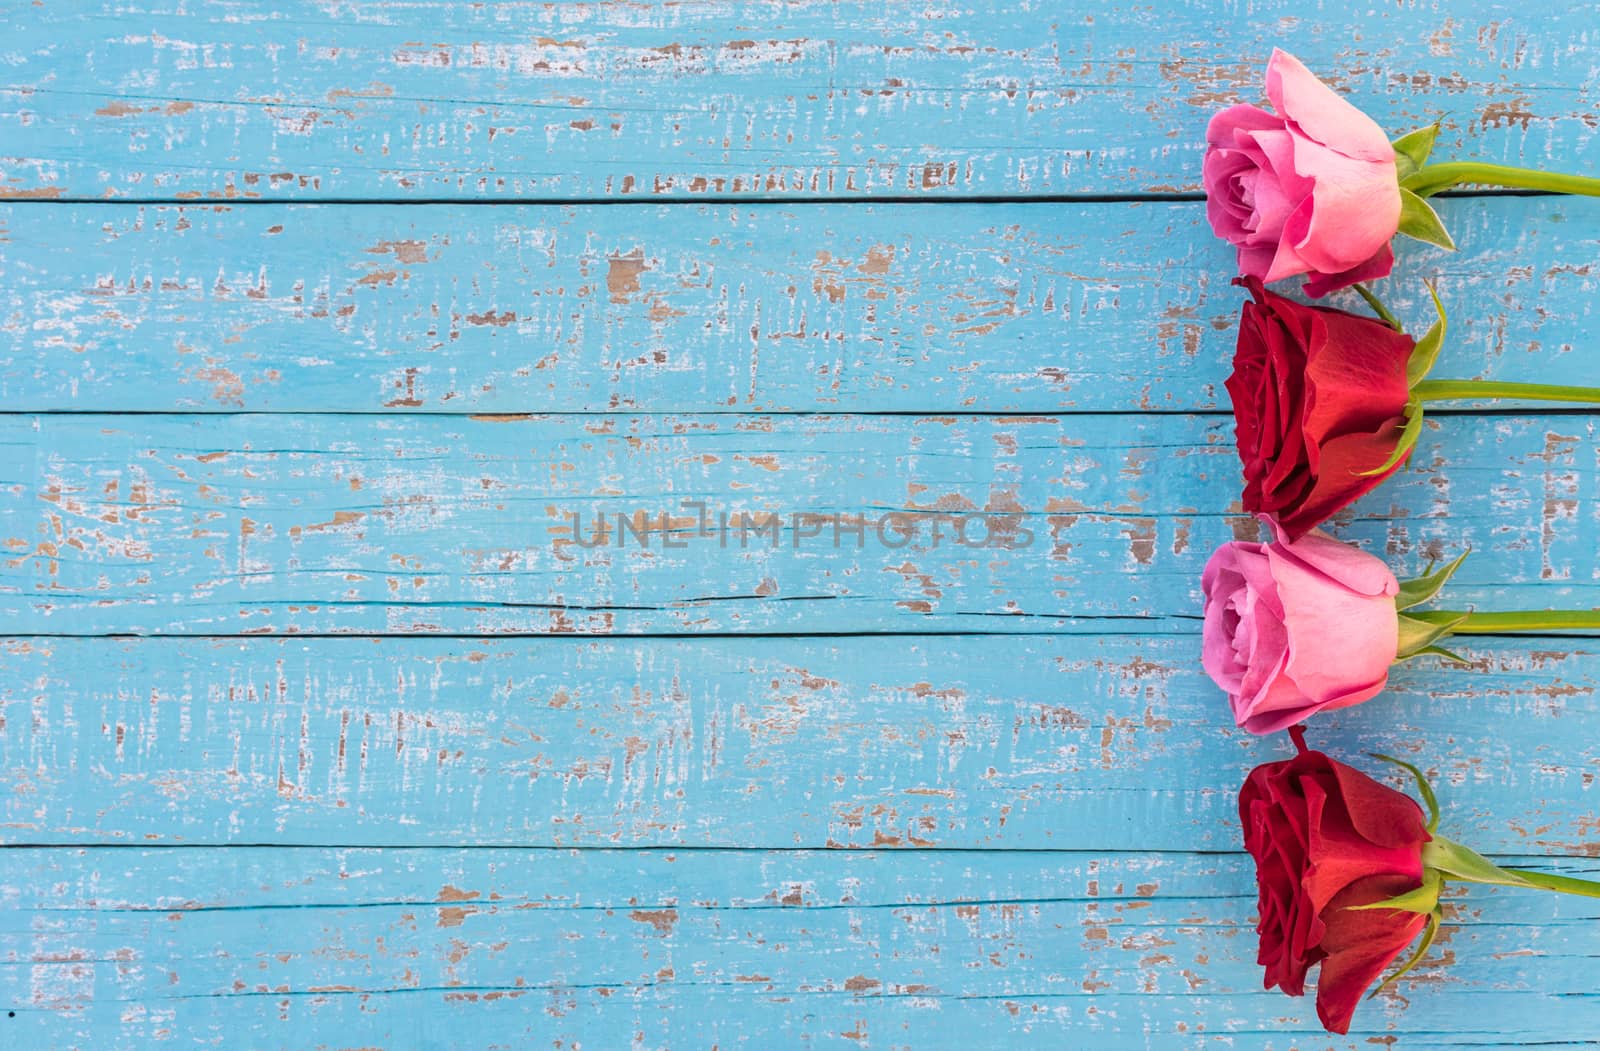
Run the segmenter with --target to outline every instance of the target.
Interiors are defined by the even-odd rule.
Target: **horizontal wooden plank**
[[[123,409],[435,411],[779,410],[870,409],[1209,407],[1217,398],[1217,354],[1201,366],[1200,332],[1232,322],[1241,297],[1230,288],[1196,308],[1198,289],[1227,252],[1200,234],[1193,204],[1120,207],[917,206],[435,207],[431,206],[184,208],[72,205],[44,209],[13,205],[0,215],[0,269],[15,276],[0,293],[0,391],[10,409]]]
[[[424,845],[1063,848],[1090,850],[1217,850],[1237,845],[1236,791],[1249,767],[1282,754],[1288,742],[1234,732],[1222,697],[1200,671],[1193,637],[948,637],[917,639],[129,640],[13,639],[0,658],[4,839],[13,843],[242,843]],[[1396,672],[1389,696],[1318,722],[1314,739],[1347,758],[1379,750],[1414,757],[1438,782],[1451,834],[1486,851],[1600,854],[1592,821],[1600,650],[1575,640],[1531,639],[1469,645],[1470,668],[1409,665]]]
[[[1453,899],[1452,923],[1432,960],[1381,1001],[1364,1006],[1348,1039],[1321,1035],[1309,1002],[1261,990],[1250,918],[1255,903],[1249,863],[1239,855],[1098,856],[1053,852],[961,854],[435,850],[98,850],[8,851],[0,891],[8,921],[0,932],[0,994],[14,1039],[61,1047],[87,1038],[225,1044],[239,1032],[271,1032],[287,1045],[484,1047],[580,1040],[584,1046],[853,1046],[948,1046],[955,1037],[975,1046],[1093,1034],[1097,1046],[1140,1047],[1213,1037],[1247,1049],[1303,1046],[1361,1048],[1422,1032],[1441,1045],[1553,1040],[1595,1024],[1589,961],[1600,941],[1593,903],[1480,889]],[[1594,876],[1593,862],[1565,870]]]
[[[39,1],[9,23],[0,104],[6,192],[14,196],[296,198],[924,195],[1164,192],[1195,187],[1206,119],[1225,103],[1261,100],[1262,65],[1274,45],[1286,44],[1395,134],[1440,119],[1442,153],[1575,170],[1600,166],[1594,119],[1600,42],[1584,9],[1526,12],[1497,1],[1317,8],[1280,0],[1224,10],[1211,5],[1048,4],[989,1],[927,7],[867,0],[806,0],[777,7],[754,0],[586,4],[387,2],[339,8],[312,0],[246,0],[219,8],[152,0]]]
[[[231,206],[11,205],[0,212],[0,398],[10,410],[447,412],[608,411],[1125,411],[1222,409],[1242,293],[1228,284],[1232,254],[1211,236],[1198,203],[1084,205],[705,205],[640,207]],[[1599,283],[1587,264],[1600,241],[1600,204],[1586,199],[1455,199],[1439,204],[1462,251],[1406,247],[1400,278],[1379,287],[1419,333],[1432,319],[1421,277],[1435,277],[1454,316],[1441,376],[1543,381],[1556,369],[1570,383],[1600,385],[1600,356],[1588,352]]]
[[[6,634],[203,633],[618,633],[974,631],[1191,631],[1199,609],[1199,571],[1216,544],[1256,524],[1236,514],[1238,463],[1227,417],[602,416],[466,419],[458,416],[0,416],[0,627]],[[1433,418],[1409,468],[1346,514],[1340,533],[1383,552],[1403,574],[1470,546],[1476,553],[1450,587],[1449,602],[1499,608],[1597,607],[1595,417],[1448,417]]]
[[[1009,995],[995,998],[863,997],[853,992],[795,995],[719,987],[663,993],[609,988],[578,988],[537,999],[501,989],[210,998],[174,1002],[155,1013],[115,1002],[67,1015],[18,1012],[27,1036],[98,1044],[125,1032],[135,1040],[165,1041],[197,1031],[203,1044],[227,1048],[242,1033],[287,1034],[314,1047],[358,1051],[419,1043],[426,1048],[674,1046],[704,1038],[717,1048],[814,1047],[832,1048],[901,1047],[1069,1045],[1086,1034],[1111,1051],[1218,1044],[1247,1051],[1361,1051],[1402,1039],[1408,1051],[1454,1051],[1459,1048],[1583,1047],[1569,1036],[1592,1032],[1597,1021],[1592,997],[1436,991],[1412,999],[1413,1006],[1341,1038],[1316,1032],[1307,1005],[1266,995],[1156,997]]]

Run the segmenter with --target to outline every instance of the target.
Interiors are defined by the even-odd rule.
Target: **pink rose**
[[[1266,734],[1285,729],[1318,712],[1357,705],[1382,691],[1399,648],[1398,581],[1381,560],[1315,530],[1290,544],[1274,523],[1275,539],[1268,543],[1232,541],[1221,546],[1208,561],[1201,580],[1204,595],[1203,664],[1210,677],[1228,694],[1236,723],[1251,733]]]
[[[1300,274],[1310,274],[1304,289],[1313,297],[1360,282],[1388,275],[1394,263],[1389,241],[1396,235],[1402,210],[1394,151],[1384,133],[1374,121],[1326,86],[1290,54],[1275,49],[1266,68],[1266,93],[1277,114],[1249,105],[1235,105],[1216,114],[1209,123],[1203,171],[1208,217],[1216,234],[1237,248],[1240,274],[1271,282]]]

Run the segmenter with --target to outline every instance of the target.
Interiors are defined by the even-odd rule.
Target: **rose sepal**
[[[1404,417],[1405,424],[1400,437],[1388,459],[1380,466],[1366,471],[1356,472],[1358,477],[1385,475],[1410,454],[1420,437],[1424,414],[1423,401],[1413,396],[1406,404]]]
[[[1413,389],[1424,380],[1433,367],[1442,348],[1448,327],[1447,314],[1433,282],[1425,282],[1435,307],[1436,320],[1417,342],[1407,363],[1407,386]]]
[[[1365,999],[1370,1000],[1389,988],[1418,965],[1427,954],[1436,938],[1442,923],[1443,915],[1441,909],[1437,908],[1427,914],[1428,924],[1413,954],[1402,966],[1377,985]]]
[[[1418,172],[1426,165],[1440,130],[1438,122],[1419,128],[1395,139],[1391,143],[1396,155],[1397,177],[1403,185],[1405,179]]]
[[[1426,200],[1403,185],[1399,189],[1401,207],[1397,233],[1454,252],[1455,246],[1438,215]]]
[[[1469,665],[1474,663],[1467,658],[1453,651],[1437,645],[1430,645],[1409,656],[1413,657],[1422,656],[1437,656],[1455,663]]]
[[[1441,879],[1446,877],[1467,882],[1527,888],[1539,886],[1519,874],[1499,867],[1470,848],[1436,836],[1422,847],[1422,860],[1426,874],[1430,872],[1438,874]]]
[[[1448,327],[1446,313],[1434,285],[1430,282],[1427,286],[1435,307],[1437,318],[1422,337],[1416,341],[1406,364],[1406,385],[1414,393],[1407,401],[1404,412],[1405,423],[1400,438],[1388,459],[1379,467],[1358,474],[1363,477],[1385,474],[1408,456],[1420,438],[1425,412],[1423,399],[1415,394],[1415,389],[1425,378],[1434,365],[1443,346]],[[1404,329],[1390,311],[1365,287],[1357,285],[1356,289],[1382,319],[1398,332]]]
[[[1467,882],[1530,889],[1552,890],[1592,897],[1600,897],[1600,883],[1576,878],[1500,867],[1470,848],[1436,836],[1422,847],[1422,857],[1425,873],[1434,872],[1445,878]]]
[[[1482,884],[1551,891],[1587,897],[1600,898],[1600,883],[1574,877],[1501,867],[1467,847],[1436,836],[1422,846],[1423,873],[1438,872],[1442,878]]]
[[[1370,753],[1373,757],[1403,769],[1413,777],[1428,813],[1425,829],[1431,837],[1436,831],[1440,820],[1440,810],[1437,797],[1430,783],[1417,766],[1396,757],[1381,753]]]
[[[1438,836],[1436,831],[1440,816],[1437,798],[1430,783],[1416,766],[1391,756],[1374,753],[1374,757],[1400,767],[1412,775],[1428,812],[1427,830],[1431,838],[1422,845],[1423,882],[1417,889],[1375,903],[1349,907],[1354,911],[1389,909],[1427,915],[1428,924],[1416,948],[1405,963],[1376,986],[1365,999],[1371,999],[1393,985],[1421,962],[1431,948],[1442,922],[1441,894],[1447,879],[1528,889],[1542,889],[1600,898],[1600,884],[1575,878],[1501,868],[1469,848]]]
[[[1452,619],[1431,620],[1403,613],[1398,616],[1398,644],[1396,662],[1400,662],[1436,649],[1434,644],[1451,634],[1454,630],[1468,619],[1469,613],[1452,614]]]
[[[1600,896],[1600,884],[1589,884],[1566,877],[1549,877],[1500,868],[1470,849],[1437,835],[1440,812],[1437,797],[1429,781],[1418,767],[1399,758],[1379,753],[1372,753],[1375,758],[1402,768],[1412,776],[1428,815],[1425,826],[1430,838],[1422,845],[1420,859],[1423,865],[1422,884],[1413,890],[1376,903],[1349,907],[1355,911],[1383,909],[1411,912],[1427,916],[1427,926],[1417,946],[1406,962],[1375,986],[1365,999],[1371,999],[1393,985],[1423,961],[1436,937],[1443,918],[1440,900],[1446,879],[1537,889],[1542,888]],[[1585,884],[1592,889],[1573,889],[1573,884]]]
[[[1408,389],[1413,389],[1424,380],[1433,367],[1442,348],[1448,327],[1447,314],[1433,282],[1424,281],[1435,307],[1436,319],[1420,339],[1414,341],[1412,350],[1407,360],[1406,377]],[[1399,320],[1365,284],[1357,283],[1352,287],[1367,303],[1377,316],[1395,332],[1405,334],[1405,327]]]
[[[1365,999],[1371,1000],[1419,965],[1429,951],[1438,933],[1443,917],[1440,899],[1444,882],[1443,874],[1439,870],[1424,867],[1422,885],[1410,892],[1370,905],[1353,907],[1360,909],[1388,908],[1419,913],[1428,916],[1428,924],[1418,945],[1406,962],[1377,985]],[[1428,813],[1425,829],[1434,839],[1440,819],[1439,803],[1431,785],[1418,767],[1399,758],[1374,752],[1373,757],[1402,768],[1412,775]]]
[[[1469,848],[1437,835],[1440,812],[1436,796],[1430,784],[1419,768],[1403,760],[1379,753],[1372,753],[1374,757],[1402,768],[1412,776],[1428,813],[1425,828],[1431,838],[1422,845],[1420,859],[1423,865],[1423,887],[1376,905],[1352,908],[1389,907],[1417,911],[1406,907],[1412,903],[1426,903],[1426,889],[1435,881],[1441,889],[1445,879],[1531,889],[1542,889],[1589,897],[1600,897],[1600,883],[1573,877],[1500,867]],[[1409,964],[1389,980],[1409,969]]]
[[[1405,610],[1421,604],[1435,597],[1442,588],[1460,567],[1469,553],[1470,549],[1438,570],[1433,570],[1432,563],[1422,576],[1399,582],[1399,592],[1396,597],[1396,605],[1398,610]]]

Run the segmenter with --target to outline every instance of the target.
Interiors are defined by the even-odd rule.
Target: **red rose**
[[[1257,863],[1259,962],[1265,969],[1264,985],[1302,996],[1307,969],[1320,962],[1316,1012],[1327,1029],[1343,1035],[1364,992],[1427,925],[1426,915],[1394,909],[1352,910],[1414,890],[1423,884],[1422,845],[1430,840],[1421,809],[1410,798],[1317,751],[1306,750],[1299,732],[1294,735],[1301,752],[1293,759],[1261,765],[1250,773],[1240,793],[1240,813],[1246,848]]]
[[[1380,322],[1336,310],[1306,306],[1265,290],[1257,278],[1237,279],[1255,298],[1243,306],[1232,375],[1226,382],[1236,420],[1236,440],[1244,471],[1243,505],[1247,512],[1274,515],[1293,541],[1382,482],[1404,462],[1410,451],[1381,473],[1365,475],[1387,463],[1402,439],[1409,396],[1407,366],[1416,341]]]

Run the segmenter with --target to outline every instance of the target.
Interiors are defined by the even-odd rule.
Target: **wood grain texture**
[[[1280,0],[1244,5],[999,2],[925,6],[876,0],[774,4],[750,0],[627,3],[399,2],[348,5],[302,0],[248,0],[218,8],[154,0],[11,2],[0,107],[6,193],[24,197],[415,198],[959,195],[1160,192],[1195,188],[1206,119],[1226,103],[1261,100],[1261,68],[1274,45],[1287,45],[1394,134],[1442,120],[1442,154],[1576,170],[1600,168],[1595,112],[1600,42],[1588,13],[1480,0],[1442,4],[1316,7]]]
[[[18,0],[1,4],[0,341],[0,1033],[15,1047],[630,1048],[686,1047],[1427,1049],[1580,1045],[1598,1031],[1596,903],[1491,891],[1451,897],[1453,925],[1429,961],[1339,1038],[1322,1035],[1309,1003],[1262,991],[1234,798],[1245,769],[1288,748],[1235,732],[1197,661],[1198,570],[1216,542],[1245,534],[1223,391],[1240,294],[1194,199],[1205,120],[1232,100],[1254,101],[1270,47],[1286,45],[1394,132],[1441,120],[1440,156],[1600,171],[1600,41],[1591,14],[1485,0],[1400,5],[907,3],[858,0],[577,2]],[[1344,760],[1381,750],[1415,759],[1440,786],[1447,834],[1513,862],[1600,877],[1595,642],[1474,639],[1464,667],[1409,663],[1380,699],[1317,721],[1313,741]],[[1600,607],[1595,415],[1438,413],[1409,468],[1333,525],[1404,572],[1471,546],[1448,605]],[[1600,384],[1593,342],[1600,204],[1483,196],[1441,201],[1460,253],[1407,247],[1385,298],[1425,325],[1421,278],[1437,278],[1453,317],[1440,375]],[[787,519],[779,536],[698,530],[688,502]],[[616,513],[650,515],[643,537],[586,549],[573,532]],[[955,543],[958,519],[995,522],[998,546]]]
[[[1349,1038],[1300,1036],[1317,1025],[1309,1003],[1261,991],[1254,959],[1252,874],[1236,855],[1089,856],[1054,852],[965,854],[436,850],[61,850],[9,852],[15,883],[4,892],[10,923],[0,934],[0,1000],[16,1011],[12,1038],[59,1046],[80,1041],[233,1046],[239,1032],[336,1039],[324,1046],[504,1047],[1058,1046],[1067,1039],[1120,1048],[1192,1046],[1368,1048],[1401,1039],[1406,1047],[1504,1045],[1563,1027],[1578,1034],[1597,1024],[1583,947],[1596,943],[1593,903],[1479,890],[1455,899],[1441,957],[1361,1012]],[[1566,871],[1594,876],[1593,862]]]
[[[1230,285],[1232,252],[1210,234],[1199,202],[1170,204],[712,205],[638,207],[228,206],[9,205],[0,214],[0,394],[8,410],[445,412],[736,411],[1059,412],[1223,409],[1242,292]],[[1438,205],[1462,250],[1402,246],[1400,275],[1378,288],[1419,335],[1433,318],[1422,280],[1435,279],[1453,318],[1449,345],[1437,369],[1439,376],[1540,382],[1557,369],[1567,382],[1600,386],[1600,355],[1591,352],[1600,284],[1588,263],[1600,252],[1600,203],[1579,198],[1450,199]],[[1331,301],[1366,313],[1351,293]]]
[[[1200,610],[1199,572],[1217,543],[1259,530],[1237,512],[1238,465],[1229,418],[1149,415],[1034,417],[811,416],[464,417],[52,415],[0,417],[0,627],[9,634],[572,633],[1193,631]],[[1458,415],[1431,419],[1409,467],[1345,514],[1335,530],[1387,557],[1403,577],[1469,547],[1476,552],[1450,586],[1447,608],[1590,608],[1598,605],[1595,418]]]
[[[1162,638],[1091,637],[618,640],[36,640],[11,642],[0,656],[4,838],[14,842],[761,847],[1068,848],[1089,851],[1231,850],[1237,847],[1236,792],[1250,766],[1285,755],[1286,738],[1258,739],[1233,730],[1224,699],[1198,668],[1196,635]],[[1509,640],[1466,647],[1467,669],[1420,661],[1396,671],[1391,692],[1361,707],[1317,720],[1312,740],[1348,760],[1379,750],[1414,757],[1440,785],[1449,835],[1485,851],[1600,855],[1595,818],[1599,652],[1575,640]]]

